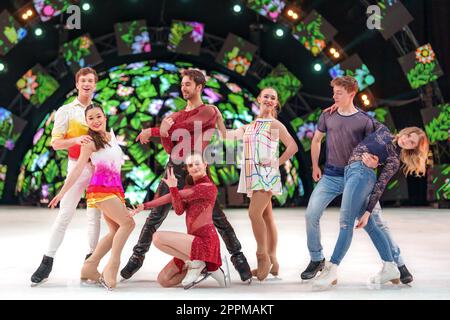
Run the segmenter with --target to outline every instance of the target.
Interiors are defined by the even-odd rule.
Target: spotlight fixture
[[[314,71],[319,72],[322,70],[322,65],[319,63],[315,63],[313,66]]]
[[[276,37],[281,38],[284,36],[284,30],[281,28],[277,28],[275,31],[275,33]]]
[[[7,69],[7,67],[5,63],[1,61],[0,62],[0,74],[6,73]]]
[[[34,8],[32,4],[32,2],[29,3],[31,4],[28,4],[19,9],[15,14],[16,17],[20,18],[23,22],[28,23],[32,20],[33,20],[38,17],[37,16]]]
[[[235,4],[233,7],[233,11],[236,13],[240,13],[242,10],[242,6],[238,4]]]
[[[91,4],[88,2],[84,2],[82,5],[82,10],[87,12],[88,11],[91,9]]]
[[[300,7],[293,5],[289,5],[291,6],[288,6],[284,9],[283,14],[284,18],[290,23],[294,23],[293,24],[297,23],[300,17],[301,10]]]
[[[43,29],[39,27],[37,27],[34,31],[35,36],[37,37],[41,37],[43,34]]]
[[[329,52],[331,56],[331,58],[339,59],[338,58],[340,57],[340,53],[339,52],[336,48],[332,47],[330,47]]]
[[[339,60],[344,59],[346,56],[344,49],[337,43],[335,41],[331,41],[331,42],[327,48],[323,51],[325,55],[329,58],[330,61],[334,64]]]
[[[360,93],[358,98],[365,109],[371,108],[375,106],[375,99],[373,95],[370,90],[366,89]]]

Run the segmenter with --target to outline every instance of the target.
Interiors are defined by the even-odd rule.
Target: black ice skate
[[[53,258],[48,256],[44,255],[40,265],[36,271],[33,274],[31,278],[31,286],[33,287],[43,283],[47,280],[52,270],[53,260]]]

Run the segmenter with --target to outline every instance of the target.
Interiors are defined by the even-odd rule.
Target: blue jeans
[[[384,234],[389,243],[394,260],[398,267],[405,265],[404,261],[401,255],[401,252],[399,247],[393,239],[388,226],[386,222],[382,218],[382,210],[378,201],[372,212],[371,216],[378,227]],[[368,225],[364,228],[367,232]]]
[[[356,219],[360,217],[365,211],[367,205],[368,197],[371,193],[376,182],[377,178],[374,170],[364,165],[360,160],[352,163],[345,168],[344,180],[345,182],[341,207],[340,214],[340,230],[337,242],[333,253],[330,262],[339,265],[349,248],[352,240],[354,227]],[[387,238],[377,225],[372,217],[369,217],[368,223],[365,229],[368,233],[380,256],[383,261],[393,262],[393,256]]]
[[[305,217],[306,221],[307,241],[308,248],[310,255],[312,261],[319,261],[323,259],[323,249],[321,243],[320,219],[324,211],[332,200],[344,192],[344,176],[335,176],[323,175],[313,191],[308,204]],[[384,233],[390,244],[394,259],[398,266],[402,266],[404,264],[400,254],[400,250],[398,246],[394,241],[387,226],[381,217],[382,210],[378,202],[371,215],[378,226]]]

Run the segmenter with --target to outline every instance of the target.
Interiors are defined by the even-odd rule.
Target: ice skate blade
[[[37,287],[41,285],[46,282],[47,282],[48,278],[46,278],[41,281],[42,282],[37,283],[31,282],[30,286],[33,287]]]
[[[226,255],[222,256],[222,261],[224,261],[223,269],[222,269],[224,273],[225,277],[225,287],[231,287],[231,276],[229,267],[228,260]]]
[[[80,286],[85,287],[101,287],[101,285],[98,281],[87,279],[80,279]]]
[[[270,276],[272,277],[267,277],[265,280],[269,282],[280,281],[282,280],[282,278],[278,276]]]
[[[312,285],[312,290],[315,291],[325,291],[331,289],[332,287],[337,285],[337,280],[335,280],[330,283],[331,284],[325,285],[314,285],[314,282]]]
[[[100,285],[104,287],[106,289],[108,290],[106,291],[114,291],[115,288],[111,287],[108,286],[105,281],[103,277],[104,276],[101,276],[98,281]]]
[[[302,284],[309,284],[313,282],[315,280],[313,279],[301,279],[300,282]]]
[[[400,285],[401,283],[399,279],[394,279],[387,281],[389,282],[383,283],[375,282],[370,279],[369,279],[366,284],[369,289],[372,290],[379,290],[381,289],[383,285],[387,285],[387,284],[391,283],[395,285]]]
[[[188,290],[194,287],[205,280],[209,277],[210,277],[211,273],[207,273],[209,272],[201,274],[199,278],[195,281],[191,283],[184,286],[184,289],[187,290]]]

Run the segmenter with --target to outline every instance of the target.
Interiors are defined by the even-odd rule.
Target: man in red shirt
[[[164,119],[160,128],[144,128],[137,138],[143,144],[148,143],[151,137],[160,137],[164,149],[170,155],[168,166],[172,168],[178,181],[178,188],[183,189],[185,182],[186,172],[184,168],[184,159],[193,151],[203,152],[209,144],[211,136],[206,132],[215,129],[218,109],[211,105],[204,105],[201,99],[201,93],[205,85],[206,80],[202,72],[194,69],[189,69],[182,73],[181,89],[183,97],[187,102],[185,109],[177,112]],[[159,227],[167,216],[172,205],[170,203],[159,207],[152,209],[142,229],[138,242],[133,249],[133,253],[127,264],[121,271],[122,278],[129,279],[142,266],[145,255],[151,244],[153,234]],[[244,255],[241,251],[241,245],[233,229],[216,200],[213,212],[213,221],[225,244],[231,256],[231,260],[242,281],[250,281],[252,276],[250,268]],[[169,189],[165,183],[161,182],[158,187],[155,198],[169,193]]]

